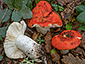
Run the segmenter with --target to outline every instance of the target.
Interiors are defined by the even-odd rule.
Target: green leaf
[[[0,62],[3,58],[3,57],[0,53]]]
[[[58,5],[52,4],[50,4],[54,7],[55,11],[58,11]]]
[[[28,0],[27,1],[27,2],[26,6],[30,8],[32,10],[33,5],[32,7],[32,1]]]
[[[39,41],[39,44],[41,44],[41,41]]]
[[[35,0],[35,6],[39,1],[41,0]]]
[[[36,41],[41,41],[38,39],[36,39]]]
[[[8,27],[7,25],[6,27],[4,27],[0,28],[0,34],[2,34],[2,38],[3,36],[5,39],[6,34],[6,31]],[[1,37],[1,36],[0,35],[0,37]]]
[[[5,2],[8,6],[10,10],[13,10],[15,8],[20,10],[22,8],[23,4],[23,0],[5,0]]]
[[[41,40],[41,42],[44,42],[46,40]]]
[[[66,30],[71,30],[72,28],[71,24],[73,23],[68,23],[70,24],[66,24]]]
[[[50,52],[51,56],[53,53],[56,53],[56,50],[54,49],[53,48]]]
[[[85,26],[81,26],[80,28],[79,26],[79,30],[81,30],[85,31]]]
[[[77,12],[77,13],[81,13],[81,12],[85,11],[85,6],[84,5],[80,5],[75,8]]]
[[[1,39],[6,37],[6,31],[9,25],[8,26],[0,28],[0,40],[3,40]]]
[[[81,25],[77,25],[74,27],[79,27]]]
[[[14,8],[21,10],[20,9],[22,8],[23,4],[23,0],[14,0],[14,4],[13,2]]]
[[[40,38],[42,37],[39,35],[38,39],[35,40],[39,42],[40,45],[42,41],[43,43],[44,41],[44,40]]]
[[[0,32],[0,40],[2,40],[2,34]]]
[[[79,22],[83,24],[85,24],[85,11],[81,13],[77,16],[78,23]]]
[[[41,40],[41,36],[39,34],[39,40]]]
[[[24,4],[22,8],[19,12],[19,13],[23,18],[24,19],[29,19],[33,17],[32,11],[29,9],[31,8],[29,8],[25,5]]]
[[[8,6],[10,10],[14,10],[13,9],[14,5],[13,7],[14,1],[15,0],[4,0],[5,2]]]
[[[59,11],[63,11],[64,9],[64,7],[60,6],[58,6],[59,10]]]
[[[51,0],[45,0],[50,3]]]
[[[12,10],[11,12],[11,10],[7,10],[7,11],[4,18],[3,18],[2,22],[4,22],[8,21],[11,15]],[[7,8],[3,10],[0,12],[0,22],[2,18]]]
[[[33,62],[37,61],[35,59],[33,60],[29,60],[28,57],[26,58],[19,63],[20,64],[37,64]]]
[[[20,21],[22,17],[19,13],[18,11],[14,10],[12,14],[12,20],[14,20],[16,22]]]

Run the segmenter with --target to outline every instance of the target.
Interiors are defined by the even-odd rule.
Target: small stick
[[[7,8],[0,22],[1,23],[5,16],[8,10],[8,8]]]

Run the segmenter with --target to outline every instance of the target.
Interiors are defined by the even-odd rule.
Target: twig
[[[17,11],[19,10],[15,8],[14,8],[13,9]]]
[[[8,8],[7,8],[0,22],[1,23],[5,16],[8,10]]]

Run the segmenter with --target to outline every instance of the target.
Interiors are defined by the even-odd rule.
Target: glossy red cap
[[[60,50],[67,50],[72,49],[78,46],[79,46],[79,45],[81,42],[80,38],[81,39],[82,38],[80,33],[74,30],[65,30],[59,35],[57,35],[52,38],[52,42],[51,42],[54,47]]]

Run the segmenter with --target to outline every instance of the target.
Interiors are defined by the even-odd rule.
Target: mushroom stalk
[[[22,34],[23,35],[21,35],[16,39],[16,43],[15,43],[17,47],[18,48],[22,51],[29,57],[33,59],[37,58],[41,55],[39,53],[40,49],[40,45],[35,42],[35,41],[28,37]]]
[[[61,54],[66,54],[70,51],[68,50],[61,50],[61,52],[60,50]]]
[[[41,33],[45,35],[47,32],[48,31],[50,31],[50,28],[48,27],[44,27],[44,28],[39,25],[35,25],[36,27],[37,32]]]

